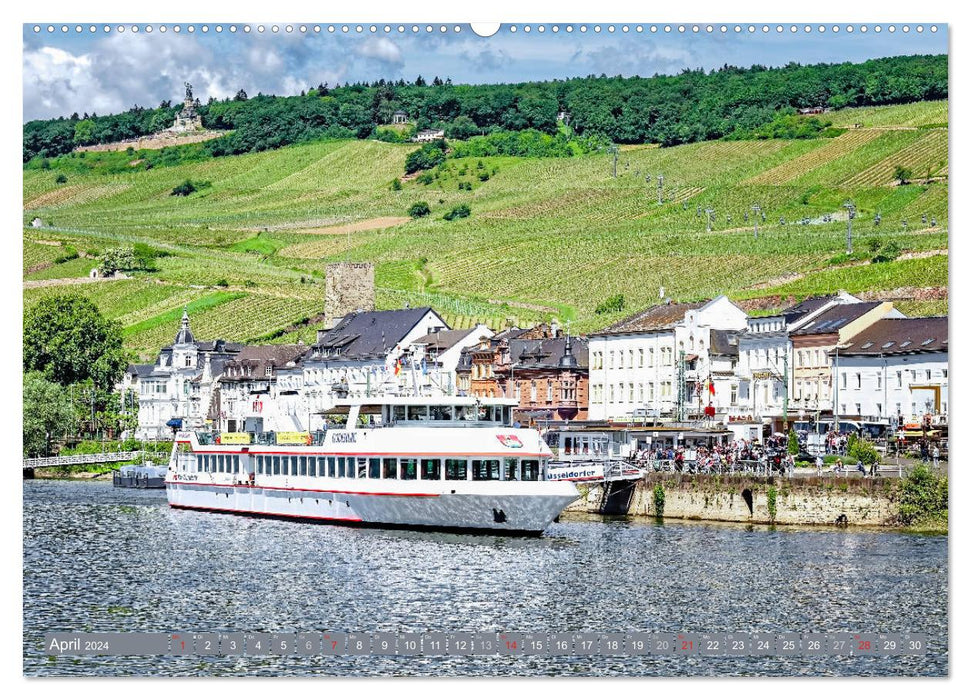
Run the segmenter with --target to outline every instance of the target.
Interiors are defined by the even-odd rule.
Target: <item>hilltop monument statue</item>
[[[198,101],[193,99],[192,85],[188,82],[184,82],[185,94],[183,107],[177,115],[173,124],[167,131],[174,133],[183,133],[201,130],[203,129],[201,118],[196,112],[196,108]]]

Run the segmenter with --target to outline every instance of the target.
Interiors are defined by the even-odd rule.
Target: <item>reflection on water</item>
[[[163,492],[114,489],[107,483],[24,481],[24,670],[27,675],[509,675],[925,675],[947,674],[947,537],[866,531],[813,531],[563,518],[541,538],[512,538],[350,528],[174,510],[168,507]],[[814,632],[918,632],[930,635],[933,652],[923,657],[833,659],[808,657],[717,658],[310,657],[214,658],[202,657],[48,658],[42,651],[43,635],[50,631],[149,632],[292,632],[325,630],[371,632],[531,631]]]

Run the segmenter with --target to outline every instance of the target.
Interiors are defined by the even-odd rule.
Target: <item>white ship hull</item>
[[[338,524],[417,528],[444,530],[493,531],[511,534],[540,534],[578,495],[572,484],[552,482],[521,482],[512,494],[509,482],[443,482],[448,488],[442,489],[432,482],[409,482],[406,489],[387,490],[387,484],[378,481],[373,491],[369,491],[367,480],[346,480],[318,479],[319,483],[296,483],[286,486],[231,484],[223,485],[173,481],[167,483],[168,501],[173,507],[258,516],[311,520]]]
[[[399,427],[382,429],[329,430],[322,445],[200,444],[195,433],[179,434],[166,477],[167,496],[171,507],[246,515],[306,520],[337,524],[539,535],[580,494],[571,482],[543,480],[549,450],[535,431],[510,428],[450,428]],[[430,465],[432,478],[424,468]]]

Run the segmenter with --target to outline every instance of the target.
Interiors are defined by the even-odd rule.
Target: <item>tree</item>
[[[450,221],[457,219],[469,217],[471,213],[469,206],[463,204],[455,206],[455,207],[443,216],[443,220]]]
[[[893,240],[889,240],[882,246],[872,259],[873,263],[889,262],[894,260],[902,253],[899,244]]]
[[[866,465],[877,463],[879,456],[873,444],[864,438],[858,438],[851,443],[848,439],[847,453],[850,458],[860,461]]]
[[[449,138],[464,140],[476,135],[480,131],[472,119],[464,115],[460,115],[445,128],[446,134]]]
[[[609,297],[598,305],[595,310],[595,314],[614,313],[622,311],[626,306],[624,294],[617,294]]]
[[[121,324],[104,318],[94,303],[80,295],[52,295],[24,311],[23,368],[25,372],[36,371],[42,373],[46,379],[64,386],[89,379],[101,390],[111,390],[120,379],[129,360],[122,346]]]
[[[440,140],[433,142],[424,144],[421,148],[409,154],[406,159],[405,167],[406,173],[410,174],[422,170],[427,170],[435,167],[445,160],[447,146],[445,140]]]
[[[948,483],[947,478],[938,478],[924,465],[917,465],[908,476],[901,480],[901,493],[899,510],[901,519],[905,524],[914,524],[926,519],[941,518],[946,518],[948,509]]]
[[[44,378],[43,374],[35,371],[24,374],[23,387],[23,450],[26,457],[48,456],[51,451],[52,441],[58,436],[74,431],[75,427],[69,398],[63,387]]]
[[[912,176],[912,170],[903,166],[899,165],[894,168],[893,179],[896,180],[901,185],[907,184]]]
[[[196,187],[190,180],[186,180],[181,184],[177,186],[171,191],[170,196],[179,196],[184,197],[189,195],[196,191]]]
[[[798,438],[796,434],[794,429],[790,429],[788,436],[787,452],[791,455],[795,455],[799,453],[800,450]]]
[[[103,255],[101,263],[99,266],[99,271],[102,276],[109,276],[119,271],[129,271],[135,269],[137,265],[134,250],[131,246],[107,250]]]
[[[409,216],[417,219],[426,216],[430,213],[430,208],[427,202],[419,201],[412,204],[408,211]]]
[[[76,124],[74,130],[74,143],[78,145],[84,145],[94,142],[95,124],[93,120],[89,119],[85,119]]]
[[[167,110],[159,110],[150,120],[148,129],[149,133],[157,133],[163,131],[171,125],[173,118]]]

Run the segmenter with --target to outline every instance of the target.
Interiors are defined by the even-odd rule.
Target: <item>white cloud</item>
[[[258,73],[267,74],[272,74],[279,73],[284,66],[284,62],[278,53],[264,46],[254,46],[247,53],[248,62],[250,69]]]
[[[23,74],[24,88],[24,111],[25,119],[37,114],[61,114],[64,105],[77,103],[80,96],[90,97],[90,107],[81,111],[109,110],[113,101],[104,99],[97,93],[97,82],[91,76],[91,58],[87,55],[74,55],[64,50],[52,47],[43,47],[37,50],[24,52]]]
[[[404,63],[403,56],[401,50],[396,43],[385,37],[367,38],[356,50],[357,54],[363,57],[377,60],[387,64],[400,65]]]
[[[247,40],[239,36],[225,42],[209,37],[115,34],[96,41],[75,52],[53,46],[24,47],[24,119],[33,119],[69,115],[73,112],[103,114],[123,111],[135,105],[154,107],[164,100],[181,101],[184,81],[192,83],[197,97],[204,101],[211,97],[220,99],[234,95],[241,88],[251,95],[257,93],[290,94],[304,89],[317,79],[317,72],[308,70],[305,64],[308,54],[305,48],[290,44],[262,42],[242,43]]]

